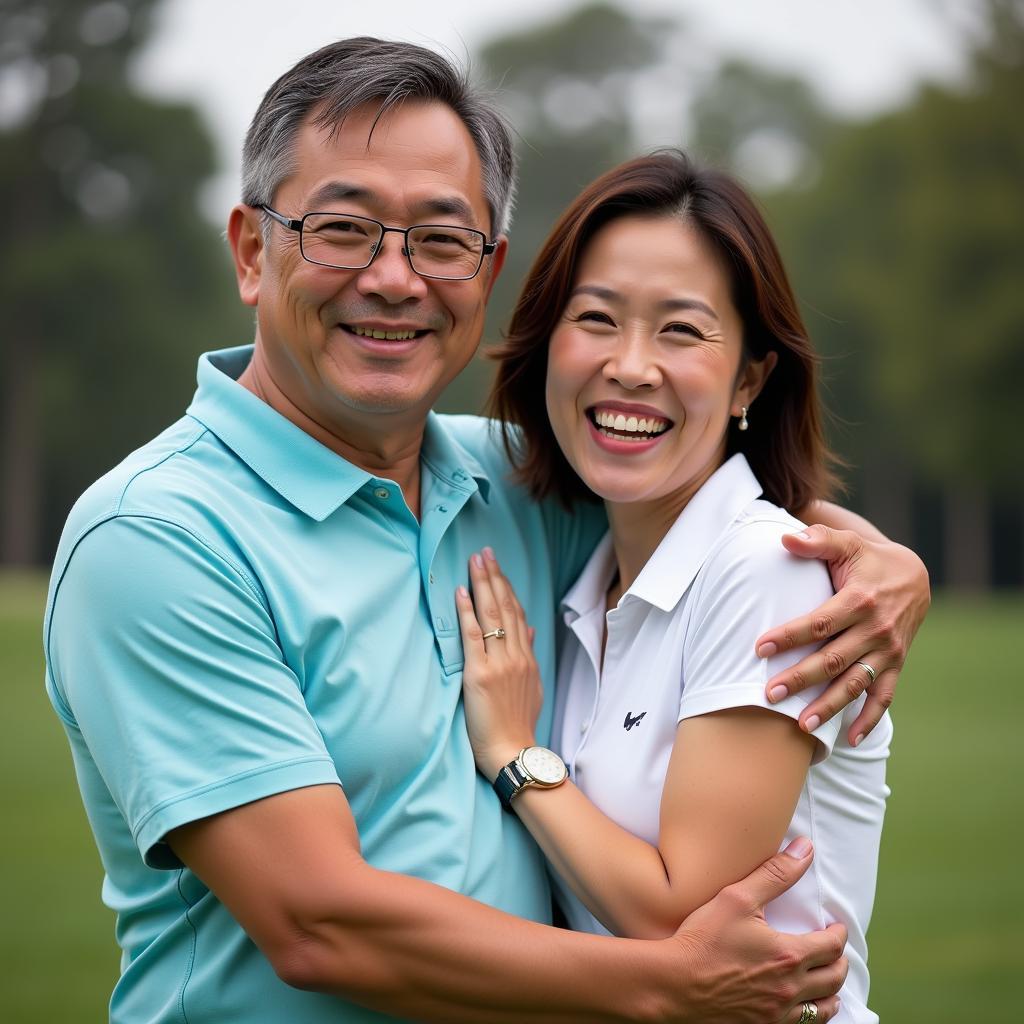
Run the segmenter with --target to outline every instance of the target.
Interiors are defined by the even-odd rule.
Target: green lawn
[[[884,1021],[962,1024],[966,1021],[1007,1022],[1020,1020],[1019,981],[1024,975],[1024,884],[1019,867],[1023,831],[1020,786],[1024,778],[1024,747],[1017,732],[1024,708],[1024,675],[1011,657],[1024,622],[1024,598],[990,600],[937,599],[902,681],[896,709],[897,730],[889,776],[893,792],[888,812],[875,917],[870,934],[874,1005]],[[112,917],[100,903],[101,869],[78,798],[67,744],[43,692],[39,626],[44,586],[37,577],[0,576],[0,677],[7,689],[5,738],[0,747],[0,788],[6,820],[0,862],[7,890],[0,944],[2,1019],[26,1024],[101,1020],[118,965]]]

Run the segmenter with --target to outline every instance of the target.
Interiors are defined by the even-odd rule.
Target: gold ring
[[[876,681],[876,672],[870,665],[863,661],[857,661],[855,664],[863,669],[868,675],[872,684]]]
[[[505,638],[506,634],[505,630],[501,627],[497,627],[496,629],[483,634],[482,639],[496,638],[501,639]]]
[[[814,1001],[804,1002],[800,1016],[796,1024],[814,1024],[818,1017],[818,1009],[815,1002]]]

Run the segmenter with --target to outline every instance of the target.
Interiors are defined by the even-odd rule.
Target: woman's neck
[[[629,502],[605,502],[618,570],[617,578],[609,590],[609,607],[614,606],[620,596],[627,591],[639,575],[690,500],[719,467],[720,463],[715,463],[684,487],[665,496],[647,501]]]

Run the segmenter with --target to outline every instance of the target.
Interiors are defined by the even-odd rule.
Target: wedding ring
[[[876,681],[876,672],[870,665],[863,661],[857,661],[855,664],[863,669],[868,675],[872,684]]]
[[[818,1009],[816,1003],[812,1002],[804,1002],[801,1014],[796,1024],[814,1024],[818,1017]]]
[[[503,639],[506,635],[505,629],[499,627],[482,635],[484,640],[491,638]]]

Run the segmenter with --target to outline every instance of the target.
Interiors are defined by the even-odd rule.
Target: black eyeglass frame
[[[485,257],[494,254],[498,242],[488,241],[485,232],[460,225],[434,223],[418,224],[405,228],[390,226],[361,214],[346,214],[341,211],[309,211],[299,219],[289,218],[265,204],[260,204],[259,208],[279,224],[299,234],[300,252],[303,259],[312,264],[340,270],[363,270],[370,266],[382,249],[384,235],[389,232],[403,234],[402,253],[406,258],[412,271],[421,277],[434,280],[457,281],[471,280],[478,275]],[[305,254],[303,242],[303,225],[308,217],[325,215],[347,216],[378,225],[381,230],[381,236],[367,261],[360,266],[344,267],[315,260]],[[456,277],[446,277],[423,273],[414,266],[410,252],[409,233],[424,228],[441,228],[470,232],[483,240],[478,265],[472,274]]]

